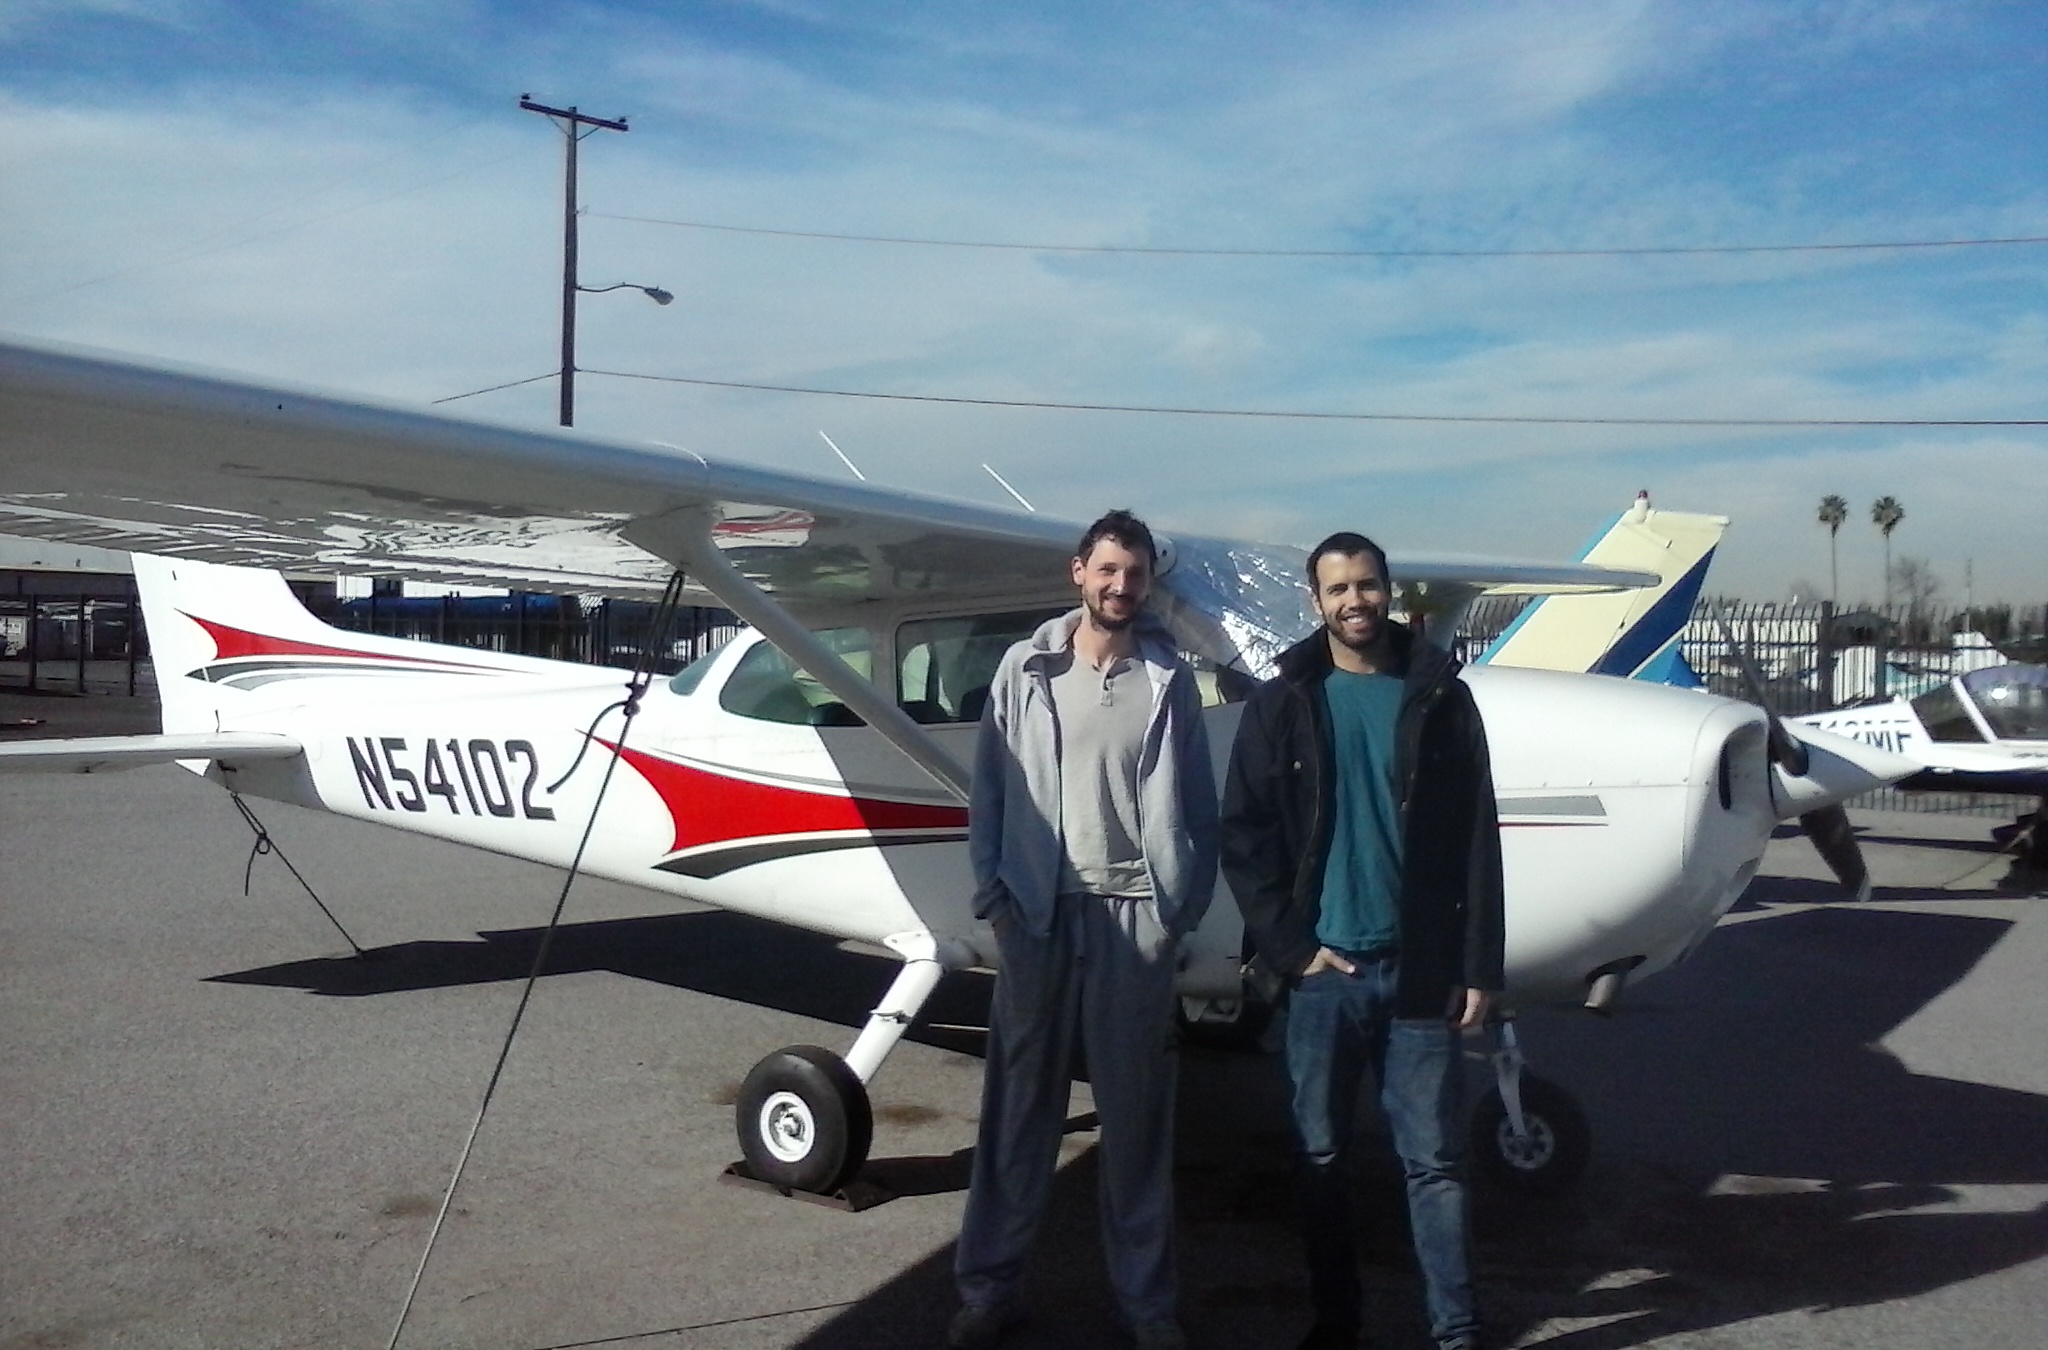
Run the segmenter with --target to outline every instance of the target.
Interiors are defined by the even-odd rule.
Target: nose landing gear
[[[1531,1194],[1553,1194],[1571,1185],[1583,1172],[1590,1156],[1590,1127],[1580,1107],[1563,1086],[1526,1072],[1511,1018],[1503,1018],[1497,1025],[1498,1048],[1491,1056],[1497,1085],[1483,1097],[1473,1116],[1469,1139],[1472,1156],[1481,1175],[1503,1189]]]

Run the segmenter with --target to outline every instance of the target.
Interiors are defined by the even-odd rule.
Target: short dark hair
[[[1096,544],[1105,538],[1112,539],[1134,552],[1142,548],[1155,566],[1158,559],[1158,550],[1151,531],[1143,521],[1130,511],[1120,508],[1109,511],[1089,526],[1082,536],[1074,556],[1084,561],[1089,557]]]
[[[1329,535],[1309,553],[1306,570],[1308,582],[1312,591],[1320,590],[1317,571],[1321,558],[1331,554],[1352,557],[1370,554],[1377,563],[1382,579],[1391,585],[1391,576],[1384,551],[1372,540],[1356,532],[1340,531]]]

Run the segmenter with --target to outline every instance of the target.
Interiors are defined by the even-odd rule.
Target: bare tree
[[[1891,569],[1889,589],[1905,608],[1903,626],[1910,641],[1924,643],[1930,639],[1932,623],[1931,611],[1942,590],[1942,584],[1928,559],[1906,556],[1898,559]]]
[[[1892,567],[1890,542],[1893,531],[1905,516],[1904,507],[1893,497],[1887,494],[1874,502],[1871,509],[1871,519],[1883,535],[1885,554],[1885,605],[1888,610],[1892,602]]]
[[[1837,558],[1836,537],[1848,514],[1848,503],[1844,497],[1830,493],[1822,499],[1818,513],[1819,522],[1828,527],[1830,535],[1831,601],[1839,607],[1839,580]]]

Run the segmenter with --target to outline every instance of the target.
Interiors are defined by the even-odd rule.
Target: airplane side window
[[[1064,606],[964,617],[918,620],[902,624],[897,635],[899,697],[905,711],[916,721],[927,724],[978,723],[986,705],[989,688],[1004,652],[1014,643],[1029,637],[1042,622],[1067,612]]]
[[[1204,709],[1244,701],[1258,685],[1259,681],[1235,668],[1220,666],[1208,657],[1182,650],[1179,654],[1194,672],[1201,697],[1201,705]]]
[[[1910,704],[1932,740],[1939,742],[1981,742],[1983,738],[1951,683],[1945,683],[1913,699]]]
[[[797,725],[834,726],[860,725],[859,719],[811,676],[797,668],[781,651],[766,641],[748,650],[719,691],[719,704],[726,712],[756,720]],[[865,679],[872,675],[872,650],[870,636],[865,628],[819,630],[813,635]]]
[[[710,670],[715,659],[724,651],[729,639],[691,662],[669,679],[668,686],[672,693],[682,696],[688,696],[694,694]]]

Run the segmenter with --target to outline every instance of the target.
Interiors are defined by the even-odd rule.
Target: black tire
[[[1497,1086],[1485,1095],[1474,1114],[1469,1139],[1480,1176],[1501,1189],[1532,1194],[1553,1194],[1573,1184],[1583,1172],[1590,1158],[1590,1127],[1580,1107],[1566,1090],[1547,1079],[1524,1073],[1520,1081],[1520,1097],[1530,1138],[1518,1141],[1510,1131],[1505,1105]]]
[[[872,1113],[865,1087],[841,1057],[817,1046],[786,1046],[757,1063],[742,1086],[735,1108],[737,1135],[749,1169],[757,1178],[786,1189],[828,1194],[841,1188],[864,1165],[872,1139]]]

